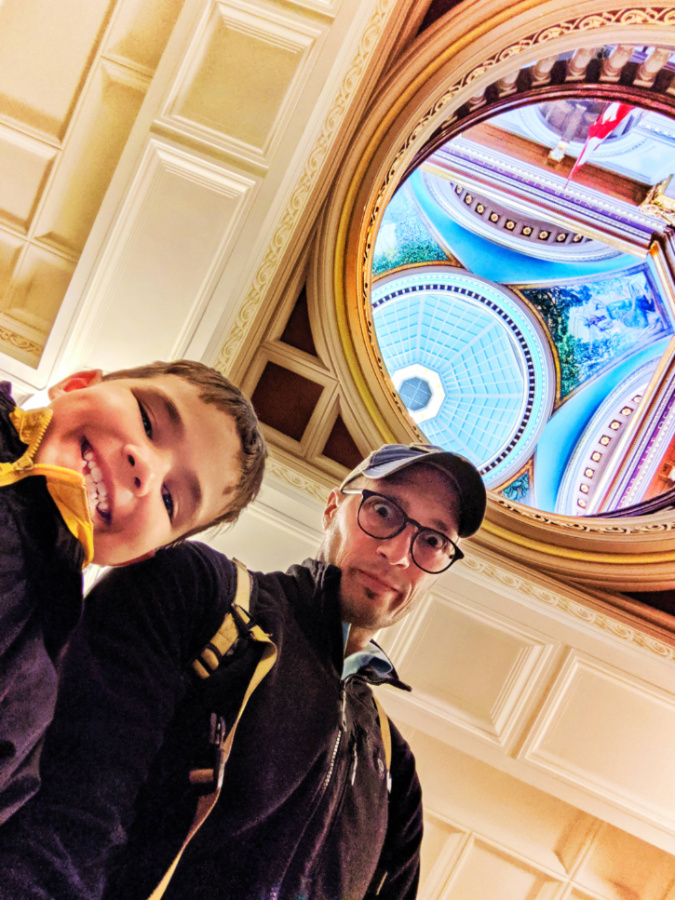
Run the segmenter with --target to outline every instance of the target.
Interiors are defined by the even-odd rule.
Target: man
[[[163,897],[184,900],[355,900],[368,897],[402,900],[416,896],[422,828],[421,793],[411,750],[393,725],[391,764],[387,768],[383,730],[369,685],[386,683],[405,688],[372,636],[407,615],[442,571],[462,556],[456,542],[478,530],[485,511],[486,493],[477,470],[464,458],[427,445],[388,445],[373,453],[330,494],[324,517],[325,536],[317,559],[286,573],[254,574],[251,601],[252,616],[277,645],[277,662],[252,697],[236,734],[219,803],[186,849]],[[221,554],[194,543],[160,552],[152,561],[112,574],[90,596],[83,625],[70,650],[56,719],[43,756],[43,791],[0,834],[0,898],[148,898],[171,864],[190,827],[197,799],[186,773],[208,763],[201,755],[209,712],[233,722],[259,648],[243,636],[207,681],[196,686],[185,677],[186,666],[214,633],[232,601],[236,577],[233,564]]]

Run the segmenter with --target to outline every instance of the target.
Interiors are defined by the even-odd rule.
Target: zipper
[[[344,680],[341,684],[340,715],[340,726],[334,744],[328,771],[324,779],[319,797],[316,806],[317,809],[332,779],[339,750],[343,735],[347,731],[346,716],[346,686]]]
[[[52,418],[52,412],[48,409],[26,411],[16,407],[10,414],[10,419],[16,430],[20,440],[28,445],[26,450],[20,458],[14,461],[13,466],[16,472],[26,473],[35,466],[34,458]]]
[[[358,762],[358,754],[357,750],[356,741],[352,745],[352,763],[350,781],[353,787],[355,781],[356,773]]]
[[[333,749],[328,771],[324,779],[316,807],[318,808],[332,779],[335,767],[335,765],[343,733],[342,729],[340,729],[337,734]]]

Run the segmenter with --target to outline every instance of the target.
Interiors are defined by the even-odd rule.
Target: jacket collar
[[[309,570],[315,585],[315,598],[319,603],[322,599],[324,604],[323,612],[331,621],[331,635],[335,634],[335,662],[337,671],[342,674],[344,661],[344,647],[342,627],[339,606],[339,588],[341,577],[341,570],[335,565],[308,558],[303,565]],[[361,668],[354,677],[358,677],[374,685],[387,684],[410,692],[412,688],[400,680],[393,664],[388,656],[376,642],[372,641],[381,656],[389,663],[390,672],[379,671],[376,667],[367,665]]]
[[[89,511],[83,475],[63,467],[35,463],[35,456],[53,415],[52,409],[46,408],[25,411],[16,407],[8,414],[21,442],[27,447],[22,455],[12,462],[0,463],[0,487],[16,483],[29,476],[40,475],[45,477],[48,490],[58,509],[68,529],[81,544],[84,551],[84,566],[91,562],[93,555],[93,525]]]

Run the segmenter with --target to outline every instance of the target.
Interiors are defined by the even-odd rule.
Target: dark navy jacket
[[[43,736],[53,714],[56,697],[56,667],[59,654],[79,617],[82,603],[82,547],[66,527],[48,491],[43,477],[37,476],[0,488],[0,823],[4,822],[39,788],[38,761]],[[14,406],[7,381],[0,384],[0,462],[13,462],[22,456],[26,448],[8,417]]]
[[[44,752],[44,791],[10,823],[4,847],[0,839],[0,896],[68,900],[99,898],[108,879],[106,898],[147,899],[173,858],[192,820],[196,794],[186,779],[189,769],[209,763],[202,755],[209,710],[216,710],[231,721],[250,673],[256,648],[242,640],[234,655],[205,684],[193,685],[185,675],[186,665],[217,629],[233,595],[234,567],[228,559],[201,544],[191,543],[158,553],[153,560],[112,574],[90,595],[82,627],[71,647],[54,727]],[[368,672],[342,680],[342,633],[338,604],[339,569],[314,562],[282,573],[255,574],[251,608],[258,623],[271,634],[280,651],[276,665],[252,697],[238,730],[218,805],[186,851],[164,897],[168,900],[356,900],[377,895],[384,900],[406,900],[416,895],[422,827],[421,794],[411,751],[397,730],[393,729],[392,790],[388,797],[382,740]]]

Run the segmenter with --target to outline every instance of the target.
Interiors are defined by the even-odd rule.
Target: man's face
[[[239,481],[241,445],[233,418],[226,413],[199,400],[199,388],[175,375],[101,381],[100,372],[86,372],[70,377],[51,390],[53,418],[38,451],[35,461],[72,469],[84,475],[94,527],[94,562],[111,566],[135,560],[197,528],[205,526],[227,509],[227,495]]]
[[[410,551],[414,528],[410,523],[398,536],[387,539],[373,538],[363,532],[357,522],[357,514],[361,500],[361,495],[344,495],[336,488],[331,494],[324,516],[325,537],[322,547],[323,559],[340,567],[342,571],[340,591],[341,614],[344,621],[372,631],[392,625],[407,613],[436,580],[439,575],[426,573],[415,564]],[[407,469],[388,479],[375,480],[364,478],[355,483],[354,489],[366,488],[390,498],[399,504],[409,517],[456,540],[458,536],[458,500],[456,491],[448,479],[439,471],[431,466],[420,464]]]

